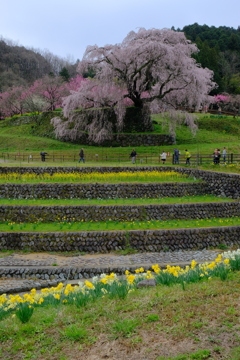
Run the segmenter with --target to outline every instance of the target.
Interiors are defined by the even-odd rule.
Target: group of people
[[[180,151],[176,148],[174,150],[174,155],[173,153],[174,159],[173,157],[174,164],[179,164]],[[166,164],[165,163],[167,159],[167,153],[163,150],[161,154],[160,153],[160,158],[162,162],[162,164]],[[136,160],[137,152],[133,149],[130,155],[131,159],[132,159],[132,163],[135,164]],[[189,150],[185,150],[186,164],[189,165],[190,165],[190,161],[191,155],[188,151]]]
[[[175,164],[179,164],[180,151],[176,148],[174,149],[173,158],[173,163]],[[186,149],[185,151],[185,155],[186,165],[190,165],[190,160],[191,156],[190,152]],[[165,151],[164,150],[160,156],[163,164],[165,163],[167,155]]]
[[[222,155],[220,150],[221,149],[215,149],[213,155],[213,160],[214,164],[219,164],[221,155],[223,160],[223,163],[225,163],[227,158],[227,154],[226,147],[224,147],[222,153]],[[175,164],[179,164],[180,151],[176,148],[174,149],[173,158],[173,163]],[[185,153],[185,163],[186,165],[190,165],[191,154],[190,153],[186,148]],[[82,163],[81,162],[85,163],[84,150],[82,147],[79,153],[79,159],[78,163]],[[136,163],[137,152],[133,148],[130,157],[133,165]],[[160,158],[162,162],[162,164],[165,164],[167,157],[167,153],[163,150],[161,154],[160,153]],[[47,154],[46,152],[42,152],[40,153],[41,157],[41,160],[44,161]]]
[[[215,149],[213,155],[213,163],[215,164],[219,164],[220,162],[221,155],[222,155],[222,160],[223,158],[223,163],[225,163],[227,158],[227,154],[226,147],[224,147],[222,153],[222,154],[221,153],[220,149]]]
[[[179,160],[180,152],[179,150],[175,148],[174,151],[174,164],[179,164]],[[132,153],[131,151],[130,156],[133,165],[134,163],[135,165],[136,161],[137,153],[134,148],[133,150],[132,148]],[[186,165],[190,165],[190,161],[191,155],[188,150],[185,150]],[[84,152],[83,147],[80,151],[79,156],[80,157],[78,162],[80,163],[81,162],[85,163]],[[163,150],[160,156],[163,165],[164,164],[165,164],[167,157],[167,153]]]

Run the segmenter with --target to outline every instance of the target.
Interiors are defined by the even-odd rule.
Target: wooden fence
[[[62,154],[54,155],[50,154],[46,156],[45,162],[41,161],[41,155],[17,154],[5,153],[1,153],[0,158],[2,163],[6,162],[7,163],[12,162],[21,163],[19,162],[30,163],[34,162],[51,163],[57,162],[60,163],[78,163],[79,158],[79,154]],[[85,156],[85,162],[88,163],[92,162],[121,163],[132,162],[128,155],[104,154],[96,154],[94,155],[89,155]],[[143,164],[155,164],[157,163],[162,164],[161,159],[159,154],[139,154],[136,159],[136,164],[140,165]],[[209,164],[213,163],[213,154],[202,154],[198,153],[196,154],[192,154],[190,161],[191,165],[198,165]],[[240,162],[240,154],[235,154],[231,153],[226,155],[226,164],[236,163]],[[168,153],[166,164],[174,164],[174,157],[172,154]],[[184,165],[186,161],[185,153],[179,155],[179,165]],[[221,156],[220,163],[223,163],[223,159]]]

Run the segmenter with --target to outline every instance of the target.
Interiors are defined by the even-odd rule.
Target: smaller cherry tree
[[[68,95],[69,93],[65,85],[66,83],[63,82],[62,78],[58,77],[46,76],[43,78],[35,81],[34,83],[31,87],[31,92],[37,95],[42,98],[45,102],[46,106],[45,111],[52,111],[54,110],[62,104],[62,98]]]
[[[22,114],[27,111],[26,110],[25,102],[27,97],[28,97],[28,89],[27,89],[22,86],[16,86],[12,88],[11,88],[7,91],[3,93],[0,94],[0,103],[1,113],[3,117],[10,117],[14,115]]]

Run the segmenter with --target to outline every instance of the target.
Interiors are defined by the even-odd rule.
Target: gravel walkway
[[[165,252],[144,253],[140,253],[128,255],[102,254],[91,256],[81,256],[81,255],[69,257],[63,257],[51,255],[47,257],[39,255],[36,255],[35,259],[28,259],[23,255],[14,254],[0,259],[0,267],[4,266],[52,266],[52,264],[56,264],[60,266],[92,267],[97,267],[102,266],[106,267],[135,265],[148,264],[168,264],[182,262],[188,262],[194,259],[196,262],[210,261],[216,258],[217,254],[221,251],[213,250],[197,250],[195,251],[187,251]]]

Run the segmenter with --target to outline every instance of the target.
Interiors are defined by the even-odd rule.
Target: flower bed
[[[103,274],[98,277],[95,277],[90,281],[79,282],[75,287],[70,284],[65,286],[60,282],[57,287],[43,289],[38,293],[36,289],[32,289],[31,292],[23,295],[10,295],[9,297],[4,294],[0,297],[0,319],[10,315],[17,316],[22,323],[28,322],[33,314],[35,308],[47,306],[57,306],[61,304],[69,304],[81,307],[98,298],[104,298],[104,297],[124,299],[128,293],[134,291],[142,280],[151,279],[155,280],[157,285],[170,285],[178,283],[185,289],[186,284],[205,280],[209,280],[214,277],[218,277],[222,280],[225,280],[231,271],[240,270],[240,250],[233,252],[226,252],[219,256],[212,263],[197,264],[193,259],[191,266],[181,267],[168,265],[166,269],[162,270],[157,264],[152,266],[152,271],[145,272],[143,267],[136,269],[134,274],[126,270],[124,278],[118,278],[116,274],[112,273],[109,275]]]
[[[91,173],[77,172],[68,173],[56,172],[51,174],[47,172],[41,174],[31,173],[22,173],[16,172],[0,173],[0,182],[5,183],[36,183],[40,182],[71,183],[92,183],[96,182],[105,183],[137,182],[142,182],[146,183],[153,182],[195,182],[194,178],[187,175],[172,171],[158,172],[160,171],[149,171],[145,171],[131,172],[127,171],[106,173],[92,172]]]

